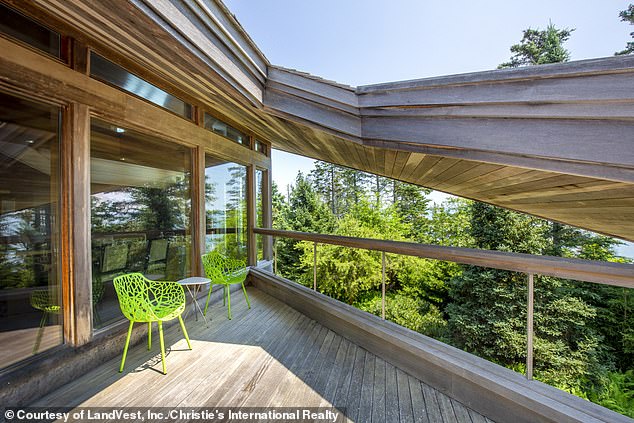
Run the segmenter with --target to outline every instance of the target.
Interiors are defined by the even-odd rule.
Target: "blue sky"
[[[296,69],[352,86],[495,69],[501,63],[510,59],[510,46],[520,41],[523,30],[530,27],[544,29],[551,21],[557,28],[576,28],[566,45],[574,60],[611,56],[624,48],[634,27],[620,20],[618,12],[627,8],[629,1],[617,0],[533,0],[529,1],[503,0],[453,1],[429,0],[223,0],[272,64]],[[273,177],[282,192],[286,192],[286,186],[294,181],[298,170],[308,173],[312,167],[313,160],[273,151]]]

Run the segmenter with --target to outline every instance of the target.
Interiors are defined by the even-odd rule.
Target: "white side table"
[[[208,324],[206,317],[197,301],[196,295],[202,290],[202,286],[211,283],[210,279],[203,277],[190,277],[178,281],[178,283],[182,285],[186,288],[190,295],[194,304],[194,307],[198,309],[204,320],[206,325]],[[189,310],[184,317],[186,318],[189,313]],[[196,320],[198,319],[196,314]]]

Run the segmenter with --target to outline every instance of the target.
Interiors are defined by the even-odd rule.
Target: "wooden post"
[[[205,152],[203,147],[199,146],[193,149],[192,158],[191,198],[192,202],[192,223],[191,227],[192,247],[191,255],[192,261],[191,272],[195,275],[203,275],[202,263],[200,258],[205,252],[206,226],[205,201]]]
[[[385,286],[386,272],[386,254],[383,250],[382,255],[382,319],[385,320],[385,302],[386,290]]]
[[[90,118],[88,106],[74,103],[65,111],[63,118],[61,158],[62,188],[61,214],[62,222],[61,228],[62,238],[61,242],[64,328],[65,341],[75,347],[88,343],[92,336],[92,277],[91,254],[90,193]]]
[[[271,169],[262,171],[262,203],[263,211],[262,226],[265,228],[272,228],[272,180]],[[262,235],[263,237],[263,260],[271,260],[273,255],[273,236]]]
[[[253,230],[256,226],[257,218],[256,199],[257,201],[256,180],[256,169],[255,165],[251,164],[247,166],[247,266],[257,266],[257,246],[255,238],[256,236]]]
[[[527,309],[527,348],[526,371],[526,376],[528,380],[533,380],[533,329],[534,295],[534,275],[529,272],[528,277]]]

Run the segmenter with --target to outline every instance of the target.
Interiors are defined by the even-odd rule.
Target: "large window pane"
[[[205,243],[207,252],[217,249],[226,255],[246,260],[247,251],[246,204],[246,167],[241,165],[221,160],[206,154],[205,185],[206,209],[206,234]]]
[[[256,227],[263,227],[263,200],[262,191],[263,175],[263,171],[258,169],[256,172],[256,214],[257,212],[256,221]],[[257,260],[263,260],[263,235],[256,235],[257,253]]]
[[[59,170],[58,166],[59,144],[59,108],[40,105],[0,93],[0,346],[0,367],[5,367],[30,356],[62,343],[61,291],[58,274],[58,226]]]
[[[190,275],[191,263],[191,243],[190,224],[191,204],[190,197],[191,151],[185,147],[160,140],[93,119],[91,127],[91,195],[92,255],[94,326],[99,328],[122,318],[112,281],[115,276],[132,272],[141,272],[151,279],[176,281]]]

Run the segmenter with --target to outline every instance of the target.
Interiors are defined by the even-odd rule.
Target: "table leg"
[[[196,308],[197,308],[204,320],[206,325],[208,325],[208,321],[202,310],[202,309],[196,299],[194,302]],[[202,286],[201,285],[197,285],[197,289],[198,288],[196,292],[200,292],[202,290]]]

